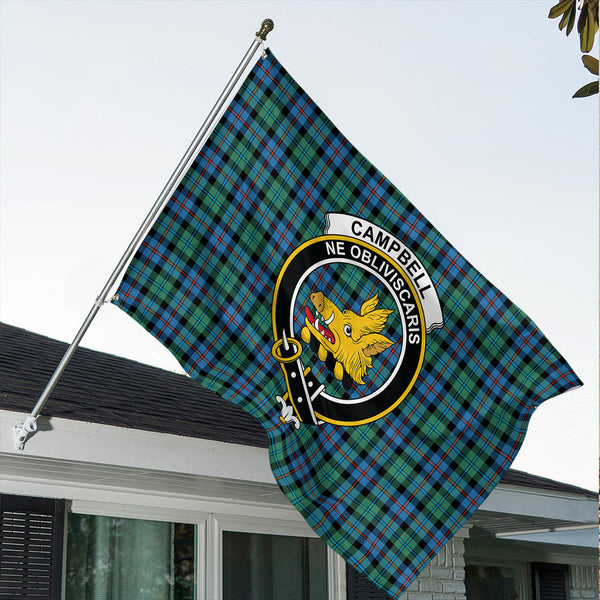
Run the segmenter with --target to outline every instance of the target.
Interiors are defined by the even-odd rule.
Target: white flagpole
[[[55,370],[32,411],[25,421],[14,426],[15,444],[17,449],[22,451],[29,435],[37,430],[37,419],[44,405],[67,366],[80,342],[99,310],[105,302],[108,294],[156,218],[196,156],[199,149],[212,130],[225,104],[241,78],[256,52],[274,26],[272,19],[265,19],[246,53],[185,153],[178,164],[121,258],[105,285],[96,299],[92,308]]]

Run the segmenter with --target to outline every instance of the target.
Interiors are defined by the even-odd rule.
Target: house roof
[[[267,436],[257,420],[238,407],[203,388],[191,378],[109,354],[78,347],[42,410],[41,415],[142,430],[194,437],[267,448]],[[68,344],[0,322],[0,408],[30,413],[67,349]]]
[[[525,487],[534,488],[565,493],[579,494],[589,498],[597,498],[598,494],[592,491],[572,485],[520,471],[511,469],[505,473],[502,482],[503,484]]]
[[[267,436],[260,424],[242,409],[205,389],[197,381],[185,376],[105,353],[78,347],[42,411],[42,415],[114,426],[234,443],[263,448],[267,448]],[[0,323],[0,408],[27,413],[31,411],[67,348],[67,344],[11,325]],[[502,479],[503,484],[578,494],[593,498],[598,496],[592,491],[515,470],[509,470]]]

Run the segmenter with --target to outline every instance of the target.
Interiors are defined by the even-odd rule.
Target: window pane
[[[196,527],[190,524],[174,523],[174,591],[173,600],[194,600],[196,597],[195,558],[196,548]]]
[[[66,573],[66,600],[195,600],[194,556],[195,540],[195,529],[193,525],[111,517],[72,514],[68,516]]]
[[[519,592],[517,576],[513,568],[507,567],[467,565],[465,574],[466,594],[467,600],[519,600]]]
[[[323,600],[327,598],[327,555],[325,543],[318,539],[233,532],[223,532],[223,600]]]

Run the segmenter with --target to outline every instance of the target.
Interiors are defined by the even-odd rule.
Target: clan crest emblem
[[[335,213],[327,215],[324,235],[309,240],[296,249],[287,259],[279,275],[274,292],[272,314],[274,342],[271,352],[283,370],[287,391],[276,399],[281,405],[281,420],[299,428],[301,422],[316,425],[323,422],[349,426],[361,425],[383,417],[402,402],[415,384],[423,363],[427,333],[444,325],[441,309],[434,285],[422,264],[407,246],[381,228],[357,217]]]

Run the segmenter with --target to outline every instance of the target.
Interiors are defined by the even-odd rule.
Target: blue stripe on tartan
[[[317,533],[337,552],[391,595],[398,598],[422,568],[481,504],[509,467],[522,442],[532,410],[543,401],[581,383],[533,322],[478,272],[388,180],[357,151],[271,54],[258,61],[136,254],[120,285],[118,305],[156,336],[200,383],[239,405],[259,419],[269,435],[271,467],[280,487]],[[316,427],[304,426],[298,431],[280,421],[276,397],[285,391],[281,369],[271,355],[273,290],[282,265],[297,247],[323,232],[325,214],[336,212],[358,215],[396,236],[418,256],[435,284],[444,316],[444,329],[428,334],[423,367],[413,389],[396,409],[377,421],[356,427],[342,427],[326,423]],[[353,302],[353,311],[375,292],[373,283],[346,268],[346,280],[337,282],[333,268],[314,274],[320,288]],[[320,376],[327,372],[326,365],[311,365]],[[397,356],[400,345],[388,354]]]

